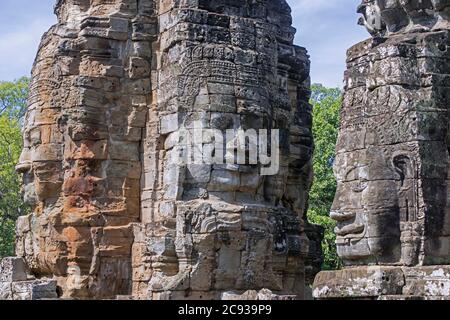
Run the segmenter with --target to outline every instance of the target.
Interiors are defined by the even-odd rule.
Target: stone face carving
[[[169,298],[176,299],[191,298],[212,299],[223,298],[257,288],[267,288],[282,296],[302,297],[305,283],[305,260],[308,255],[308,241],[304,213],[311,176],[312,135],[310,130],[311,110],[308,101],[308,75],[309,63],[304,49],[292,45],[294,33],[287,4],[283,1],[270,1],[250,4],[231,1],[200,1],[195,9],[172,4],[165,11],[159,7],[161,28],[159,83],[154,89],[155,108],[151,108],[145,143],[150,147],[145,152],[143,191],[141,198],[143,228],[133,248],[142,253],[141,260],[135,260],[134,295],[155,299]],[[195,122],[201,122],[204,129],[281,129],[281,168],[277,175],[264,177],[258,176],[259,166],[216,164],[172,165],[172,160],[180,151],[179,134],[182,127],[194,136]],[[221,153],[210,141],[203,141],[203,149],[215,153]],[[157,168],[165,168],[160,176]],[[181,30],[190,30],[190,35]]]
[[[446,207],[446,178],[448,169],[447,130],[447,113],[448,91],[445,84],[447,70],[441,66],[447,65],[448,30],[393,35],[384,39],[372,39],[357,45],[349,50],[348,65],[340,134],[337,147],[336,170],[338,189],[331,215],[337,222],[338,251],[346,264],[389,264],[398,263],[409,266],[421,264],[448,263],[448,238],[450,230],[446,224],[449,217]],[[406,8],[417,8],[418,3],[401,4]],[[433,160],[437,155],[441,161],[437,162]]]
[[[449,76],[450,29],[435,28],[438,13],[433,9],[431,1],[379,1],[381,16],[388,28],[387,37],[380,37],[380,33],[348,50],[347,70],[345,76],[345,90],[335,166],[337,181],[337,192],[330,216],[337,221],[336,231],[338,252],[348,269],[320,274],[315,281],[315,297],[328,298],[398,296],[407,297],[420,296],[427,285],[447,285],[449,278],[446,265],[450,264],[450,216],[448,188],[449,179],[448,106],[450,91],[447,83]],[[425,293],[430,298],[441,298],[446,296],[444,291],[435,294]],[[364,287],[364,283],[370,283],[371,288]]]
[[[362,14],[359,24],[364,25],[372,36],[384,36],[387,34],[391,34],[403,32],[411,32],[448,29],[449,23],[450,1],[446,0],[363,0],[361,5],[358,8],[358,13]]]
[[[63,298],[109,298],[128,296],[138,299],[215,299],[243,296],[265,289],[264,295],[281,299],[304,298],[306,284],[311,280],[321,264],[320,238],[322,230],[308,224],[306,214],[308,193],[312,179],[311,159],[313,148],[309,83],[309,60],[305,49],[293,45],[294,33],[289,7],[284,0],[248,2],[227,1],[127,0],[59,0],[54,8],[59,20],[43,37],[33,70],[29,106],[24,129],[24,149],[18,169],[24,176],[24,198],[33,208],[33,214],[19,218],[17,226],[17,256],[23,258],[33,274],[54,279]],[[187,137],[195,134],[197,122],[205,129],[280,130],[279,141],[279,170],[270,175],[260,175],[263,164],[200,163],[192,164],[178,161],[189,147],[202,148],[217,156],[221,151],[210,137],[202,137],[200,144],[184,143]]]
[[[358,13],[363,14],[358,23],[359,25],[365,26],[369,33],[374,36],[380,36],[384,34],[386,30],[386,26],[381,16],[381,9],[375,0],[364,0],[358,8]]]

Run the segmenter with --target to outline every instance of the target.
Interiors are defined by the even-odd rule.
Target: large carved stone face
[[[34,207],[41,201],[59,196],[62,181],[63,137],[59,127],[60,111],[58,104],[58,91],[61,85],[61,71],[57,65],[53,65],[53,59],[43,58],[37,62],[35,70],[39,70],[39,74],[34,74],[30,89],[30,95],[28,101],[28,110],[25,121],[25,126],[23,131],[24,147],[16,169],[23,174],[23,194],[25,202]],[[54,50],[58,42],[50,41],[40,49],[40,54],[45,54],[50,50]]]
[[[109,297],[127,293],[131,284],[135,295],[183,294],[193,290],[192,295],[215,297],[222,291],[267,288],[289,294],[302,296],[304,290],[305,260],[309,252],[308,239],[305,232],[307,197],[312,178],[311,159],[313,147],[311,131],[311,107],[309,103],[309,62],[305,49],[291,45],[294,37],[289,8],[284,0],[239,4],[235,1],[199,1],[198,5],[187,1],[84,0],[60,0],[55,7],[59,24],[44,37],[33,71],[31,93],[24,134],[25,145],[18,169],[24,176],[26,201],[32,205],[33,213],[25,218],[31,226],[18,236],[22,253],[36,275],[56,276],[64,297]],[[174,137],[183,128],[193,131],[196,121],[205,129],[214,129],[224,134],[231,129],[255,130],[280,129],[279,143],[269,140],[271,163],[280,170],[266,177],[260,169],[270,169],[267,163],[177,163],[179,152],[188,148]],[[157,27],[158,15],[188,17],[177,25]],[[215,146],[213,137],[199,143],[213,155],[219,154],[224,145]],[[170,33],[180,27],[191,31],[176,39]],[[247,12],[252,12],[252,19],[247,19]],[[31,241],[34,250],[27,250]]]
[[[378,148],[364,150],[339,154],[336,159],[336,175],[338,183],[336,196],[332,208],[331,217],[337,221],[336,233],[338,253],[346,264],[390,263],[398,261],[400,245],[399,212],[398,207],[398,181],[396,172],[390,164],[390,155]]]

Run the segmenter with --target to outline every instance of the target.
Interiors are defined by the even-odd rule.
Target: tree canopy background
[[[26,110],[26,102],[28,94],[28,88],[29,80],[26,78],[22,78],[13,82],[0,82],[0,258],[14,254],[14,247],[15,223],[19,216],[27,213],[27,208],[23,203],[20,192],[21,178],[15,171],[15,167],[18,162],[22,148],[21,124]]]
[[[340,110],[342,98],[342,91],[337,88],[327,88],[319,84],[314,84],[312,88],[313,120],[313,133],[315,141],[315,148],[313,164],[314,170],[314,182],[310,194],[309,209],[308,216],[311,222],[325,227],[325,236],[322,246],[325,257],[323,267],[324,270],[332,270],[341,268],[342,264],[340,259],[337,254],[335,243],[336,238],[334,231],[336,224],[329,216],[330,211],[336,190],[336,181],[333,172],[333,166],[335,158],[335,148],[338,134],[340,117]]]

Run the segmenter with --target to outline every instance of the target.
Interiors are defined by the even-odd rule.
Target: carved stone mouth
[[[343,237],[347,237],[351,235],[355,236],[359,236],[360,235],[364,232],[365,228],[364,224],[354,223],[353,224],[347,225],[340,227],[339,226],[335,228],[335,232],[337,236]]]
[[[344,239],[353,238],[361,238],[365,231],[365,225],[360,223],[355,222],[356,216],[356,212],[339,212],[335,211],[330,213],[330,217],[334,220],[338,222],[338,226],[334,230],[338,238]]]

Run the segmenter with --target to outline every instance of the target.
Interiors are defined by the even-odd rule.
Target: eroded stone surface
[[[319,298],[395,297],[406,299],[416,297],[446,297],[447,275],[434,273],[446,269],[450,261],[449,165],[448,114],[450,67],[450,33],[448,13],[450,3],[446,1],[375,1],[367,0],[358,9],[364,16],[360,22],[366,26],[374,37],[349,48],[340,129],[336,151],[335,171],[337,179],[337,192],[330,216],[337,221],[337,251],[347,267],[341,271],[322,273],[317,276],[314,295]],[[400,286],[397,280],[403,278],[406,282]],[[388,274],[388,270],[395,270],[395,276]],[[382,271],[381,281],[377,269]]]
[[[28,280],[28,272],[27,267],[25,262],[22,258],[14,257],[8,257],[0,260],[0,282],[5,282],[24,281]]]
[[[0,300],[31,300],[54,299],[58,297],[57,292],[57,284],[55,280],[48,279],[44,278],[40,279],[35,279],[35,277],[30,274],[27,266],[23,258],[17,257],[10,257],[0,260]]]
[[[450,25],[449,21],[450,15],[450,0],[363,0],[361,5],[358,8],[358,12],[362,14],[359,24],[364,25],[372,36],[388,36],[393,34],[409,32],[425,32],[435,30],[449,29]]]
[[[25,121],[24,148],[18,170],[24,174],[25,199],[34,208],[31,215],[20,218],[17,224],[17,255],[24,258],[33,274],[56,279],[63,298],[204,299],[221,299],[222,293],[231,291],[241,294],[249,290],[269,289],[274,295],[303,297],[306,283],[311,281],[321,262],[320,239],[322,231],[309,225],[306,218],[307,197],[312,179],[311,158],[313,149],[309,81],[309,60],[305,49],[293,45],[294,33],[289,5],[283,0],[266,1],[146,0],[59,0],[56,6],[58,21],[43,37],[33,70],[29,108]],[[182,128],[192,130],[195,122],[212,129],[280,129],[280,169],[275,175],[261,176],[262,165],[237,165],[223,164],[185,165],[174,160],[182,150],[179,134]],[[200,142],[211,153],[218,153],[211,139]]]
[[[375,298],[384,295],[400,295],[405,284],[404,276],[401,267],[383,267],[373,266],[371,267],[361,267],[349,268],[338,271],[320,272],[315,280],[313,294],[316,299],[329,299],[358,298]]]
[[[226,292],[222,294],[222,300],[227,300],[232,301],[237,300],[266,301],[285,301],[298,299],[298,296],[281,296],[273,294],[270,290],[264,289],[259,291],[250,290],[242,294],[238,294],[231,292]]]
[[[337,271],[323,272],[319,273],[315,280],[313,294],[316,299],[368,299],[391,300],[445,300],[450,299],[450,268],[447,264],[442,266],[406,267],[375,266],[347,268],[343,270]]]
[[[335,170],[338,183],[336,196],[331,215],[338,223],[336,230],[338,253],[347,265],[382,264],[400,264],[410,266],[450,263],[450,211],[448,207],[448,177],[449,167],[448,144],[448,104],[450,93],[448,86],[449,71],[450,30],[393,34],[386,38],[373,38],[351,48],[348,53],[348,67],[345,78],[346,84],[341,115],[341,126],[338,140]]]

